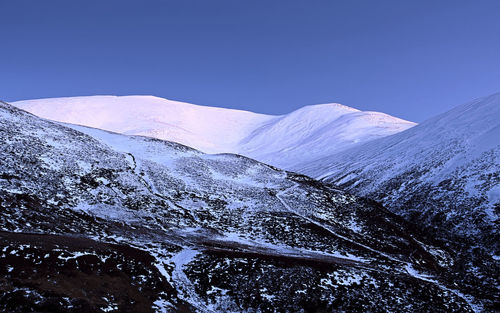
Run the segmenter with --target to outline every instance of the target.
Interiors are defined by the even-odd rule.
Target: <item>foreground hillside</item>
[[[394,212],[431,229],[433,233],[444,238],[451,238],[457,242],[456,250],[464,254],[462,266],[468,269],[474,275],[484,278],[486,284],[499,288],[498,274],[500,270],[499,225],[500,203],[500,92],[460,106],[401,133],[364,144],[309,164],[301,168],[304,172],[340,186],[353,193],[378,200]]]
[[[14,105],[41,117],[63,122],[88,126],[131,135],[141,135],[180,143],[208,153],[238,153],[278,167],[293,170],[299,164],[312,161],[358,144],[399,132],[413,126],[415,124],[382,113],[374,112],[365,112],[335,103],[307,106],[288,114],[280,116],[266,115],[244,111],[195,105],[149,96],[94,96],[30,100],[15,102]]]
[[[463,293],[461,281],[453,281],[453,252],[375,203],[353,196],[307,177],[289,173],[237,155],[208,155],[179,144],[142,137],[131,137],[79,126],[61,125],[41,119],[4,103],[0,103],[0,303],[0,310],[8,312],[254,312],[398,311],[469,312],[482,308],[471,296]]]

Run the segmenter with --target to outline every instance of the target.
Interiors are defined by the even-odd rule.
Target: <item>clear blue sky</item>
[[[0,98],[9,101],[35,98],[103,94],[147,94],[200,104],[236,108],[271,114],[283,114],[308,104],[338,102],[364,110],[380,111],[415,121],[420,121],[471,99],[500,91],[500,1],[496,0],[366,1],[224,0],[131,1],[97,0],[0,0]]]

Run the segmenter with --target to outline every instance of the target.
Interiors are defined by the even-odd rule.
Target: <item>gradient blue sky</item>
[[[364,110],[380,111],[414,121],[420,121],[472,99],[500,91],[500,0],[404,1],[364,0],[326,1],[220,0],[136,1],[0,0],[0,99],[10,101],[35,98],[103,94],[127,95],[132,94],[147,94],[200,104],[236,108],[271,114],[283,114],[308,104],[338,102]]]

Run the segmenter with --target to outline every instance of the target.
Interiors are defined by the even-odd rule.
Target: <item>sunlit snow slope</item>
[[[287,115],[277,116],[260,114],[244,111],[195,105],[151,96],[93,96],[89,97],[56,98],[21,101],[13,103],[18,107],[45,118],[75,124],[79,124],[131,135],[142,135],[181,143],[208,153],[222,153],[226,152],[242,154],[279,167],[293,170],[299,168],[299,164],[307,163],[358,144],[399,132],[413,126],[415,124],[382,113],[374,112],[365,112],[338,104],[326,104],[306,106]]]

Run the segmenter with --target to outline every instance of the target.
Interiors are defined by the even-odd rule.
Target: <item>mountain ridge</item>
[[[284,115],[268,115],[239,110],[203,106],[164,99],[152,96],[91,96],[41,99],[20,101],[13,104],[36,115],[53,120],[103,129],[131,135],[141,135],[178,142],[208,153],[238,153],[285,169],[294,170],[295,164],[311,161],[356,144],[392,134],[411,127],[416,124],[377,112],[365,112],[336,103],[309,105]],[[320,141],[321,147],[316,147]]]

